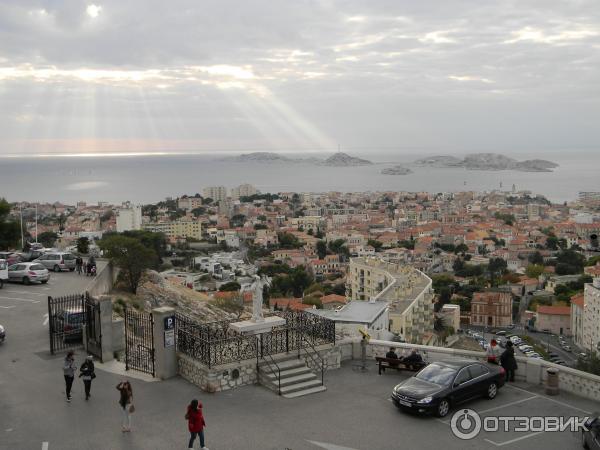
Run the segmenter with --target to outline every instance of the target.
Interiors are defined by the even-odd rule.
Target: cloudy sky
[[[506,152],[542,152],[580,149],[599,151],[600,125],[600,8],[597,0],[377,0],[355,1],[311,0],[167,0],[1,0],[0,5],[0,155],[55,153],[235,151],[333,151],[338,147],[356,153],[501,151]]]

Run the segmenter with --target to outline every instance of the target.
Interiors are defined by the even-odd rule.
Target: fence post
[[[49,329],[50,351],[53,356],[54,354],[54,331],[53,324],[54,320],[53,319],[51,303],[52,303],[52,297],[48,295],[48,321]]]
[[[125,325],[124,329],[125,337],[125,353],[126,371],[129,370],[129,364],[128,366],[129,359],[128,346],[129,348],[128,341],[128,331],[130,324],[129,325],[128,309],[126,305],[124,308]]]
[[[289,329],[286,324],[285,334],[286,338],[286,353],[289,353]]]

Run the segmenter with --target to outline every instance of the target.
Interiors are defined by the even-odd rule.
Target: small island
[[[259,163],[264,164],[283,163],[288,164],[293,163],[322,165],[334,167],[346,167],[372,165],[372,161],[351,156],[342,152],[338,152],[334,154],[326,159],[322,159],[314,157],[304,158],[291,158],[278,153],[270,152],[254,152],[239,155],[234,157],[227,157],[220,160],[223,161],[245,163]]]
[[[406,175],[411,174],[414,172],[410,169],[399,165],[398,165],[391,167],[382,169],[380,173],[384,175]]]
[[[350,166],[357,166],[370,165],[374,164],[371,161],[351,156],[345,153],[341,152],[337,152],[328,158],[321,164],[331,166],[343,167]]]
[[[558,167],[558,164],[547,160],[537,159],[519,161],[501,154],[491,153],[477,153],[466,155],[464,159],[457,158],[453,156],[444,155],[440,156],[434,156],[417,160],[414,164],[420,166],[436,167],[453,168],[457,167],[472,170],[483,170],[487,171],[496,170],[512,170],[526,172],[552,172],[552,169]]]

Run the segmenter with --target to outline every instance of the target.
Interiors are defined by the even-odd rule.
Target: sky
[[[281,151],[285,152],[333,152],[339,148],[353,154],[388,153],[460,153],[480,151],[535,153],[582,150],[600,153],[600,11],[597,0],[368,0],[364,1],[302,0],[93,0],[1,0],[0,5],[0,156],[43,154],[83,154]]]

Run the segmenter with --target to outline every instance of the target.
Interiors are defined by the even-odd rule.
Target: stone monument
[[[229,325],[230,330],[244,334],[258,334],[271,331],[273,327],[285,325],[286,320],[278,316],[270,316],[265,318],[262,311],[263,303],[263,292],[264,286],[270,286],[270,280],[266,277],[262,277],[255,275],[251,287],[253,303],[253,311],[252,318],[249,320],[232,323]]]

